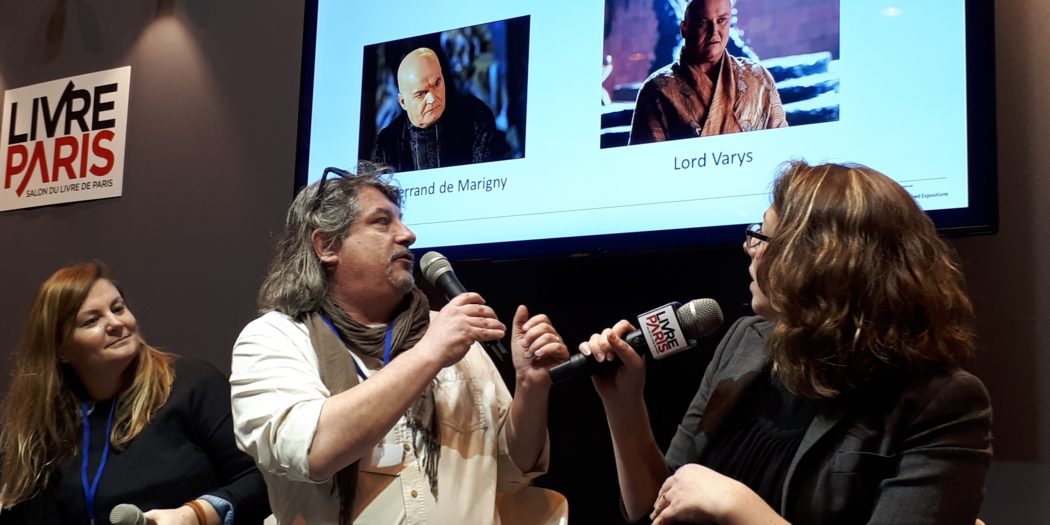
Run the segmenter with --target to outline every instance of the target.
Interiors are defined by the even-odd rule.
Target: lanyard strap
[[[392,338],[393,322],[390,322],[385,333],[384,350],[384,355],[383,360],[384,366],[390,362],[392,349]]]
[[[95,497],[102,473],[106,465],[110,449],[110,436],[113,418],[117,402],[115,398],[112,402],[107,420],[103,453],[92,483],[88,485],[88,477],[90,434],[89,409],[87,402],[82,403],[81,408],[83,435],[81,480],[85,495],[85,500],[89,521],[94,524],[94,510]]]
[[[387,326],[384,339],[384,347],[383,362],[384,366],[390,362],[392,350],[392,342],[393,320]],[[339,339],[348,347],[350,346],[344,338],[342,334],[327,315],[322,313],[322,318]],[[359,363],[357,357],[351,353],[353,359],[355,368],[359,376],[365,381],[369,376]]]

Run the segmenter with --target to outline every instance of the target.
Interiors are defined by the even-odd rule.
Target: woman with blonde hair
[[[979,379],[958,367],[974,353],[973,314],[954,255],[908,192],[887,176],[864,166],[791,162],[781,168],[763,222],[747,228],[744,249],[750,258],[752,306],[757,316],[737,320],[717,348],[696,395],[665,455],[660,452],[650,428],[643,396],[644,364],[622,339],[633,327],[625,320],[580,344],[580,350],[601,360],[616,358],[624,362],[613,375],[594,378],[611,429],[625,515],[633,521],[649,514],[655,524],[672,523],[974,523],[984,495],[983,481],[991,458],[991,409],[987,392]]]
[[[34,301],[17,355],[11,384],[4,399],[0,449],[0,523],[109,523],[111,509],[122,503],[139,507],[152,524],[258,523],[269,513],[264,483],[252,460],[237,449],[233,438],[228,384],[223,374],[203,362],[163,352],[146,344],[122,293],[101,262],[89,262],[61,268],[42,284]]]

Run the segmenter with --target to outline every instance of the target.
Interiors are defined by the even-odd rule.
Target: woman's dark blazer
[[[834,400],[809,426],[787,472],[779,513],[791,522],[803,524],[974,524],[984,496],[984,481],[992,453],[990,398],[980,379],[956,367],[932,376],[873,387]],[[769,358],[763,347],[773,327],[759,316],[738,319],[717,348],[696,395],[674,437],[665,457],[672,472],[686,463],[701,462],[710,440],[752,382],[769,380]]]

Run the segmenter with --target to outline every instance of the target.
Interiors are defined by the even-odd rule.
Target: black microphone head
[[[147,525],[147,521],[141,509],[134,504],[117,504],[112,510],[109,517],[112,525]]]
[[[675,312],[684,334],[688,339],[697,339],[708,336],[717,331],[723,322],[723,315],[720,307],[715,300],[707,298],[695,299],[678,308]]]
[[[453,272],[452,267],[447,258],[438,252],[434,251],[429,251],[423,255],[420,261],[420,269],[427,281],[436,286],[438,278],[447,272]]]

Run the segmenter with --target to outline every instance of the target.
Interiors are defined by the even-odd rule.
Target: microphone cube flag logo
[[[639,325],[654,359],[661,359],[688,347],[688,342],[679,324],[675,311],[679,304],[673,302],[642,314],[638,318]]]
[[[122,188],[131,66],[119,68],[61,79],[5,91],[4,96],[0,145],[0,160],[3,164],[3,185],[0,189],[0,211],[79,201],[122,196]]]

